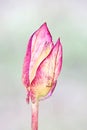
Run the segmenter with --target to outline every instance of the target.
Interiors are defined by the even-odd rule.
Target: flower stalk
[[[35,103],[31,102],[31,109],[32,113],[31,118],[31,130],[38,130],[38,105],[39,107],[38,101],[35,101]]]

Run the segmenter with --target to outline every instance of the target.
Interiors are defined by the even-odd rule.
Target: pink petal
[[[60,42],[60,40],[59,38],[56,44],[58,44],[58,51],[56,61],[56,65],[54,78],[54,82],[52,86],[50,91],[49,92],[45,97],[41,98],[41,100],[47,99],[50,95],[51,96],[55,88],[57,83],[57,79],[60,73],[62,65],[62,54],[63,56],[62,51],[62,46]]]
[[[60,42],[60,39],[58,39],[57,44],[59,44],[59,48],[57,56],[56,65],[55,73],[54,80],[56,81],[60,73],[62,65],[62,58],[63,54],[62,50],[62,46]]]
[[[30,83],[29,78],[29,68],[31,55],[31,45],[32,39],[31,41],[32,37],[31,37],[28,44],[26,54],[24,60],[23,68],[22,77],[22,81],[25,86],[25,87],[29,87]]]
[[[34,79],[31,84],[31,93],[33,93],[31,98],[32,98],[33,101],[33,95],[37,97],[36,98],[40,99],[47,96],[51,90],[51,92],[52,92],[55,86],[54,84],[56,84],[56,81],[54,81],[55,74],[56,64],[57,57],[59,48],[59,42],[57,42],[55,46],[53,48],[48,56],[42,61],[37,70],[36,75]]]
[[[29,74],[30,84],[34,78],[36,74],[36,71],[39,65],[43,60],[44,59],[45,59],[50,52],[53,46],[52,39],[51,35],[45,22],[32,36],[32,40],[31,51],[31,58],[29,70]]]
[[[53,44],[52,42],[52,38],[47,26],[45,22],[31,37],[28,43],[28,45],[26,53],[24,60],[23,68],[22,77],[23,84],[27,87],[29,87],[30,83],[35,75],[37,68],[44,58],[47,57],[47,56],[52,48]]]

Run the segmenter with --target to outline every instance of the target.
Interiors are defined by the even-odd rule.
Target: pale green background
[[[31,34],[37,29],[38,29],[41,24],[46,21],[51,32],[53,37],[54,42],[56,42],[57,38],[60,37],[63,47],[63,65],[61,73],[59,77],[58,83],[54,93],[52,97],[47,100],[40,102],[39,123],[39,130],[87,130],[87,0],[0,0],[0,130],[30,130],[30,125],[31,110],[30,106],[25,103],[26,93],[25,89],[22,84],[21,80],[22,66],[28,40]]]

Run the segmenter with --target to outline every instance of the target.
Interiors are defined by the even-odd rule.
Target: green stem
[[[32,114],[31,129],[34,130],[38,130],[38,101],[36,101],[36,102],[31,104]]]

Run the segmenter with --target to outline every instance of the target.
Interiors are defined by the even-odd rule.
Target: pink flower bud
[[[34,32],[30,39],[28,43],[28,45],[26,53],[24,60],[23,68],[22,79],[23,83],[27,89],[28,93],[28,95],[27,100],[31,99],[32,103],[33,102],[38,99],[38,100],[47,98],[48,97],[52,94],[56,85],[57,81],[57,79],[59,75],[61,69],[62,63],[62,46],[59,38],[55,45],[54,44],[52,40],[52,37],[49,31],[46,23],[45,23],[35,32]]]

